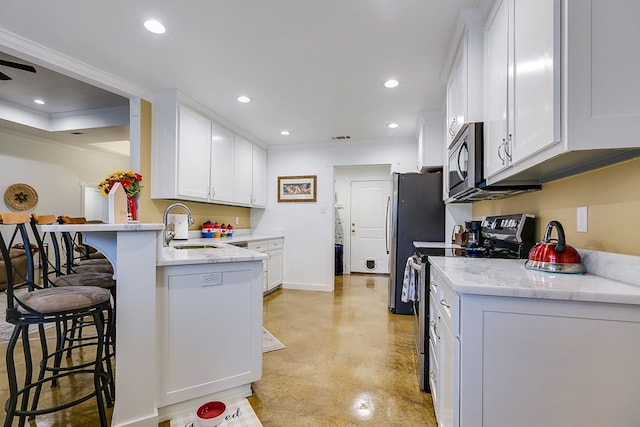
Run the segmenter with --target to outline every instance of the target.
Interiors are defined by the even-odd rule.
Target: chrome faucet
[[[175,237],[175,231],[171,230],[172,231],[168,230],[168,215],[171,210],[176,207],[180,207],[187,213],[188,217],[188,221],[189,225],[194,225],[194,220],[191,213],[189,208],[185,204],[181,203],[173,203],[168,206],[164,211],[163,217],[164,229],[164,233],[163,246],[169,246],[170,241]]]

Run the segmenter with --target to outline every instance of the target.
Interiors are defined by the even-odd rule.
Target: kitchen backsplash
[[[640,215],[640,159],[636,159],[544,184],[541,191],[515,196],[502,200],[479,202],[473,204],[473,219],[481,219],[485,216],[525,212],[533,214],[537,217],[536,234],[538,241],[542,240],[545,228],[550,220],[558,220],[564,227],[568,244],[577,248],[621,254],[640,256],[640,229],[637,225],[637,219]],[[588,218],[588,229],[586,233],[576,231],[577,219],[577,208],[581,206],[587,206]]]
[[[587,273],[640,286],[640,257],[636,256],[625,255],[582,249],[577,249],[585,266]]]

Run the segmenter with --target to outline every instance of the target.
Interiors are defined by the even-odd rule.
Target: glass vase
[[[128,205],[128,217],[129,221],[138,221],[138,203],[135,197],[136,196],[129,196],[127,197]]]

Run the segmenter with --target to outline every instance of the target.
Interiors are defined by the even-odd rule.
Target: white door
[[[390,195],[390,181],[352,181],[351,186],[351,217],[348,225],[350,232],[350,272],[389,274],[388,257],[385,244],[386,206],[387,199]]]

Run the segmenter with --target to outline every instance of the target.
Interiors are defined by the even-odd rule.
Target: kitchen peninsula
[[[262,261],[266,255],[218,242],[207,248],[181,249],[162,247],[163,224],[102,224],[50,225],[42,226],[42,231],[60,231],[81,232],[85,242],[102,252],[113,265],[117,281],[116,364],[116,397],[111,426],[157,427],[158,423],[185,411],[210,398],[227,399],[251,395],[250,383],[259,379],[262,372],[261,330],[262,326]]]
[[[640,290],[637,273],[640,266],[640,257],[583,251],[581,255],[591,275],[561,274],[527,270],[523,260],[479,259],[460,257],[428,257],[431,264],[431,333],[433,366],[432,377],[435,381],[434,404],[439,425],[459,427],[489,426],[494,427],[557,425],[592,427],[607,425],[633,427],[640,418],[640,408],[635,401],[640,389],[640,374],[637,368],[640,352]]]

